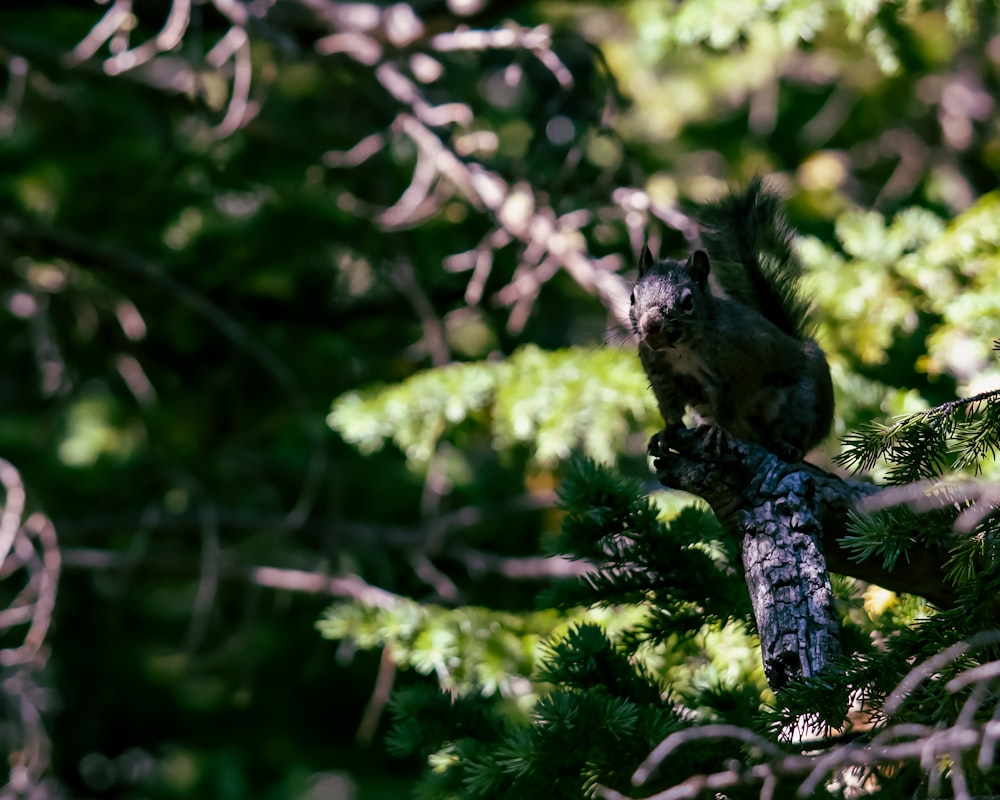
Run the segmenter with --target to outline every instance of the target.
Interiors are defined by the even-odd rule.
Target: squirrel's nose
[[[660,311],[651,311],[643,316],[640,322],[640,327],[648,334],[657,334],[662,333],[670,328],[669,321]]]

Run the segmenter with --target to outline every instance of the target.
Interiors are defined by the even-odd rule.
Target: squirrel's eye
[[[694,308],[694,299],[693,295],[690,291],[686,291],[681,300],[681,308],[686,313],[690,313]]]
[[[630,295],[630,304],[633,305],[635,304],[635,294],[634,290],[633,290]]]

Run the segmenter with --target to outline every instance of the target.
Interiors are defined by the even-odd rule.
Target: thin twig
[[[553,75],[563,88],[571,88],[574,82],[572,74],[552,48],[551,28],[545,24],[532,28],[524,28],[510,25],[500,29],[488,30],[459,30],[437,34],[430,40],[430,47],[439,52],[498,49],[523,50],[531,52]]]
[[[375,738],[379,722],[391,695],[396,673],[396,664],[392,657],[391,645],[386,645],[383,649],[381,654],[379,668],[371,696],[363,712],[355,738],[358,743],[364,746],[369,746]]]
[[[191,0],[173,0],[166,20],[160,31],[152,38],[133,48],[122,51],[104,61],[104,70],[109,75],[116,75],[146,63],[162,52],[167,52],[179,46],[190,22]]]
[[[439,569],[422,550],[414,550],[408,554],[407,559],[416,577],[433,589],[438,598],[442,601],[455,606],[460,602],[462,594],[454,581]]]
[[[302,530],[313,535],[321,535],[331,527],[335,529],[340,539],[359,544],[390,548],[410,549],[419,545],[435,555],[450,545],[449,540],[460,532],[489,520],[501,520],[520,513],[551,509],[556,501],[555,492],[548,491],[519,494],[503,505],[465,506],[428,518],[416,525],[396,525],[354,520],[337,520],[331,523],[315,520],[302,524]],[[172,514],[155,507],[140,513],[93,514],[82,518],[64,518],[55,520],[57,526],[70,538],[86,538],[96,533],[123,530],[198,530],[202,520],[196,513]],[[286,515],[266,515],[256,512],[216,507],[214,514],[219,528],[233,530],[293,530]]]
[[[776,745],[747,729],[732,725],[714,724],[691,728],[673,733],[661,742],[644,760],[633,774],[632,783],[636,786],[646,782],[659,768],[664,760],[678,748],[692,742],[713,739],[733,739],[751,746],[772,757],[780,757],[785,754]]]
[[[218,524],[213,507],[206,502],[201,509],[202,522],[201,526],[202,548],[198,585],[194,601],[186,643],[186,650],[195,651],[202,640],[207,629],[211,611],[218,590],[221,552]]]
[[[233,73],[231,82],[230,95],[225,115],[221,122],[209,131],[215,139],[224,139],[240,128],[248,121],[249,99],[252,80],[252,64],[249,38],[245,29],[234,25],[206,56],[206,60],[218,69],[231,57],[233,62]]]
[[[27,519],[22,529],[26,543],[32,538],[38,541],[42,552],[41,569],[34,584],[36,588],[29,629],[25,636],[21,646],[0,651],[0,663],[6,666],[29,663],[35,659],[43,644],[50,626],[55,606],[58,583],[61,567],[61,554],[57,542],[55,529],[50,520],[42,514],[36,512]]]
[[[90,58],[114,35],[130,16],[132,9],[132,0],[115,0],[100,19],[64,59],[69,66],[75,66]]]
[[[246,6],[238,0],[211,0],[213,6],[234,25],[244,27],[248,24],[249,16]]]
[[[918,686],[945,666],[969,651],[1000,642],[1000,631],[988,631],[976,635],[968,640],[954,644],[914,667],[890,694],[883,705],[885,713],[891,716],[897,714],[904,703]]]
[[[0,512],[0,569],[2,569],[19,531],[24,510],[26,497],[25,490],[18,471],[10,462],[0,458],[0,484],[4,489],[5,495],[2,512]]]

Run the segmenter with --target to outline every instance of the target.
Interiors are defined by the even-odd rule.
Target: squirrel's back
[[[729,194],[717,202],[699,206],[695,213],[699,225],[702,244],[712,264],[715,278],[728,296],[758,311],[782,331],[800,340],[813,336],[810,304],[800,292],[802,268],[794,252],[792,230],[788,224],[780,197],[757,176],[742,192]]]

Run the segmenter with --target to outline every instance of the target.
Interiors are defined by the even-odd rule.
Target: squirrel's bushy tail
[[[811,337],[810,304],[801,293],[802,268],[793,250],[794,233],[787,222],[781,200],[760,177],[755,177],[743,192],[733,193],[714,203],[699,206],[695,212],[701,228],[702,245],[708,254],[716,278],[729,296],[757,310],[781,330],[796,338],[802,339]]]

